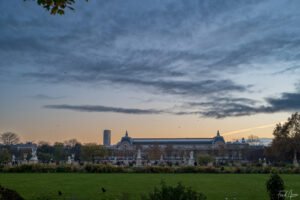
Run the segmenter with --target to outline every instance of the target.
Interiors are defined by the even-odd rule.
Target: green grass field
[[[24,174],[0,174],[0,184],[7,187],[14,189],[28,200],[34,199],[45,194],[56,198],[58,189],[62,191],[64,196],[71,197],[77,197],[73,199],[85,200],[94,199],[105,199],[101,191],[101,186],[108,190],[104,195],[110,199],[114,199],[123,193],[128,193],[132,199],[139,199],[140,195],[151,190],[163,180],[168,184],[174,184],[180,182],[197,190],[202,192],[207,196],[209,200],[223,200],[226,198],[240,200],[244,199],[259,200],[268,199],[264,184],[270,175],[250,174],[82,174],[78,173],[62,174],[58,173],[48,174]],[[282,175],[288,189],[292,189],[294,193],[300,193],[300,175]],[[292,199],[300,199],[299,197]]]

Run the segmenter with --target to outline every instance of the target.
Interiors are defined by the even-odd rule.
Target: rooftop
[[[200,144],[210,144],[213,142],[213,138],[132,138],[132,143],[135,144],[151,144],[155,143],[164,144]]]

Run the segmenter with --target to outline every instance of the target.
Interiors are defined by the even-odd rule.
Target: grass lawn
[[[244,199],[259,200],[268,199],[264,184],[270,175],[250,174],[82,174],[78,173],[62,174],[59,173],[47,174],[30,173],[32,174],[21,173],[19,174],[0,174],[0,184],[7,187],[14,189],[28,200],[36,199],[45,194],[57,198],[57,191],[60,190],[65,195],[70,199],[70,197],[77,197],[73,199],[85,200],[94,199],[114,199],[123,193],[128,193],[132,199],[139,199],[141,194],[149,192],[163,180],[169,184],[174,184],[180,182],[202,192],[207,196],[209,200],[224,200],[227,196],[229,200],[233,199],[240,200]],[[292,189],[294,193],[300,193],[300,175],[281,175],[283,178],[288,189]],[[101,187],[103,187],[108,191],[104,194],[102,194]],[[300,199],[300,197],[292,198],[294,199]]]

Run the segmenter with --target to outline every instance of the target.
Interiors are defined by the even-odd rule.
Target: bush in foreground
[[[269,179],[266,183],[267,190],[270,198],[270,200],[285,200],[284,195],[280,195],[284,190],[284,183],[281,177],[276,173],[272,173]]]
[[[206,196],[204,194],[196,192],[197,191],[192,190],[192,188],[183,186],[181,183],[178,183],[177,186],[167,186],[163,181],[160,188],[156,188],[146,196],[142,196],[142,200],[206,200]]]
[[[9,189],[5,188],[0,185],[0,200],[24,200],[16,191]]]

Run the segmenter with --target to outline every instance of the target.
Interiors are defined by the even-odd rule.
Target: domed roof
[[[213,140],[213,144],[217,143],[218,142],[225,143],[225,141],[223,137],[224,136],[221,136],[219,131],[218,129],[217,134],[214,138]]]
[[[128,131],[126,130],[125,136],[122,137],[121,142],[121,143],[126,142],[130,143],[131,144],[132,144],[132,140],[131,137],[128,136]]]

